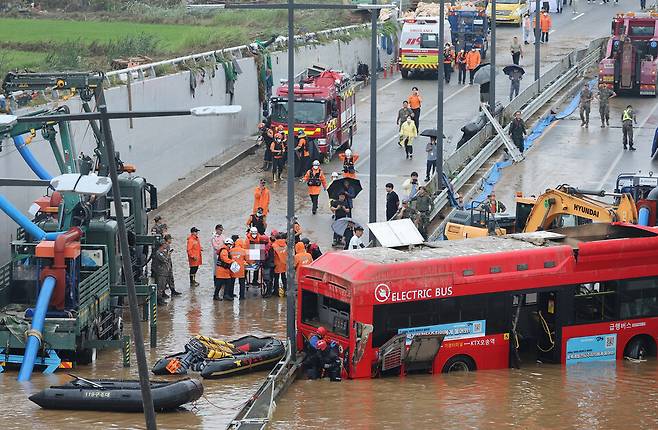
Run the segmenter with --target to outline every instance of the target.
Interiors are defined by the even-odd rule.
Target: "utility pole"
[[[377,131],[376,127],[377,111],[377,29],[378,9],[371,9],[371,68],[370,73],[371,77],[370,86],[371,93],[370,118],[370,168],[369,177],[370,181],[369,188],[369,222],[372,223],[376,222],[377,216]],[[370,232],[370,240],[375,241],[374,235]],[[377,5],[377,0],[372,0],[373,5]]]
[[[286,294],[287,322],[287,334],[292,360],[296,360],[296,300],[297,286],[294,267],[294,237],[295,201],[295,179],[294,175],[295,157],[295,141],[294,130],[295,120],[294,116],[295,62],[294,15],[294,0],[288,0],[288,98],[287,102],[288,136],[287,142],[288,146],[287,175],[287,239],[288,243],[287,260],[287,290]]]
[[[147,430],[155,430],[157,426],[149,378],[149,370],[147,366],[136,293],[129,248],[127,232],[124,217],[118,178],[114,147],[106,105],[102,104],[98,108],[101,118],[101,125],[106,154],[109,173],[112,184],[112,192],[118,230],[123,272],[126,284],[136,356],[137,360],[143,408]]]
[[[535,33],[534,31],[535,39],[535,57],[534,78],[537,83],[540,79],[540,30],[540,0],[535,0]]]
[[[443,116],[444,111],[443,107],[444,83],[443,59],[444,55],[445,5],[445,0],[440,0],[439,27],[438,41],[437,76],[437,115],[436,119],[437,141],[437,161],[436,168],[437,186],[436,190],[440,191],[442,187],[443,177],[443,149],[444,145],[443,136]]]
[[[496,57],[496,0],[491,0],[491,42],[489,46],[490,56],[491,60],[490,69],[489,98],[490,112],[495,112],[495,103],[496,99],[495,92],[495,79]]]

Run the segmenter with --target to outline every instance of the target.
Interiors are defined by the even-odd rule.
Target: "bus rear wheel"
[[[449,359],[443,367],[442,372],[443,373],[464,372],[475,371],[476,367],[475,363],[472,358],[465,355],[459,355],[453,357]]]
[[[646,358],[647,356],[651,356],[656,355],[656,344],[649,336],[641,335],[635,337],[629,341],[624,351],[624,356],[632,359],[639,360]]]
[[[402,68],[404,69],[401,69],[401,76],[403,79],[407,79],[409,76],[409,71],[410,70]]]

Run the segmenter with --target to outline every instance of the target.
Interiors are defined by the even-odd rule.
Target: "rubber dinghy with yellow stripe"
[[[190,339],[185,346],[185,351],[167,356],[157,361],[153,367],[152,372],[157,375],[166,375],[170,374],[179,375],[187,374],[188,371],[199,372],[203,378],[218,378],[234,376],[251,371],[271,369],[285,354],[285,347],[282,341],[271,337],[258,337],[249,335],[229,342],[205,336],[197,335]]]

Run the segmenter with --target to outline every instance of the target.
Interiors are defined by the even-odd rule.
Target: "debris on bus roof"
[[[383,222],[369,223],[368,226],[369,231],[373,234],[382,246],[387,248],[422,244],[425,241],[411,219],[401,219]]]

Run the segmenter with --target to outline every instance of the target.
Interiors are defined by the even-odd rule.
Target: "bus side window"
[[[604,321],[616,319],[616,304],[617,282],[613,281],[601,282],[588,283],[577,285],[574,298],[574,305],[575,321],[578,323],[584,323]]]
[[[620,309],[620,319],[630,319],[634,318],[658,315],[658,278],[643,278],[641,279],[624,280],[619,281]]]

